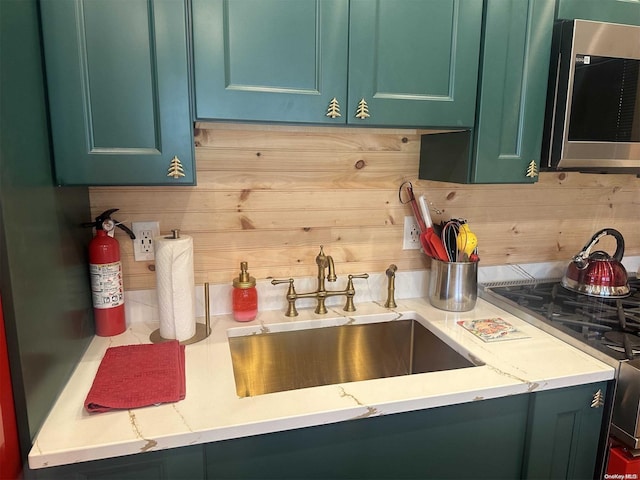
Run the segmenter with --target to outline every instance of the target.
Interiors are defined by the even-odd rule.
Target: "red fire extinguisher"
[[[94,222],[82,224],[87,227],[95,227],[96,233],[89,245],[89,258],[91,285],[96,332],[97,336],[113,336],[124,332],[126,328],[124,302],[124,295],[119,243],[112,235],[116,226],[125,231],[133,240],[136,236],[130,229],[114,220],[110,216],[119,209],[111,209],[104,212],[96,218]]]

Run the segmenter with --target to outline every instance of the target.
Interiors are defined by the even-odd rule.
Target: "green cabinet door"
[[[346,106],[347,74],[348,0],[192,0],[195,100],[195,111],[197,119],[209,119],[322,123],[345,123],[339,110]],[[336,116],[326,116],[330,104],[335,97]]]
[[[482,2],[472,0],[287,0],[193,0],[193,39],[196,118],[201,119],[296,122],[339,125],[350,124],[368,126],[469,126],[473,124],[482,13]]]
[[[485,20],[475,128],[468,131],[423,136],[419,177],[425,179],[461,183],[531,183],[536,181],[540,160],[555,4],[555,0],[486,0]]]
[[[604,401],[607,391],[607,382],[602,382],[574,387],[540,392],[534,394],[531,402],[527,435],[527,450],[523,471],[523,478],[542,479],[583,479],[602,478],[595,470],[600,443],[607,430],[603,426]]]
[[[511,0],[487,0],[487,8],[477,122],[474,134],[476,149],[473,167],[471,173],[474,183],[531,183],[537,181],[540,162],[553,24],[554,0],[532,0],[515,2]]]
[[[557,19],[581,19],[635,25],[640,25],[640,2],[637,0],[558,0]]]
[[[482,20],[482,2],[475,0],[351,0],[350,8],[349,51],[349,108],[347,122],[351,124],[364,125],[431,127],[471,127],[474,123],[479,52]]]
[[[59,185],[124,185],[193,184],[195,180],[193,138],[193,126],[190,111],[186,3],[182,0],[41,0],[42,24],[56,178]],[[175,156],[181,163],[182,172],[176,167],[168,174]]]

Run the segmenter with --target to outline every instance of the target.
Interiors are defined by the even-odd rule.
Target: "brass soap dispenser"
[[[236,321],[243,322],[251,321],[255,319],[257,315],[257,303],[258,299],[255,278],[250,276],[248,272],[248,262],[241,262],[240,266],[241,270],[239,276],[233,280],[232,300],[233,316]]]

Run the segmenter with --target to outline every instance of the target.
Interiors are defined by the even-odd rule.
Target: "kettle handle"
[[[588,243],[583,247],[581,254],[577,255],[584,258],[588,257],[591,248],[598,243],[599,240],[604,236],[609,235],[613,236],[616,240],[616,250],[612,258],[620,263],[624,254],[624,247],[625,249],[624,239],[621,233],[615,229],[609,228],[605,228],[596,233]]]

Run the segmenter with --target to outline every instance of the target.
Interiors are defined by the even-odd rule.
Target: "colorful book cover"
[[[456,322],[461,326],[486,342],[520,339],[525,338],[529,338],[529,336],[520,331],[508,322],[499,317],[476,320],[467,320]]]

